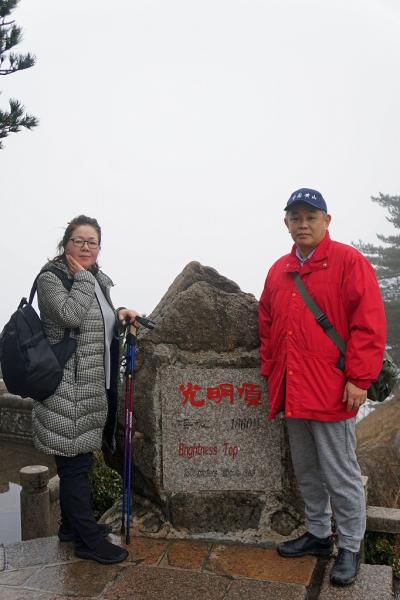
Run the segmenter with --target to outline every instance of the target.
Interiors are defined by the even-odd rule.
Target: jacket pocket
[[[304,366],[302,375],[304,388],[301,394],[302,402],[305,409],[321,412],[331,413],[342,412],[343,409],[342,404],[343,393],[346,380],[344,373],[336,367],[332,360],[328,360],[306,357],[304,360]]]

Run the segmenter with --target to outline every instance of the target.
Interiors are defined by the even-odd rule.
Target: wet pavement
[[[4,441],[0,441],[0,543],[9,543],[16,542],[21,540],[20,520],[20,497],[19,472],[22,467],[37,464],[48,466],[50,473],[50,477],[54,476],[56,471],[53,457],[45,455],[35,450],[33,446],[14,442]]]
[[[315,600],[392,600],[392,573],[388,566],[362,565],[357,583],[349,588],[333,588],[329,583],[330,565],[310,556],[285,560],[273,549],[245,545],[181,540],[163,540],[132,536],[128,559],[123,563],[105,566],[92,561],[80,560],[74,556],[72,544],[60,543],[56,536],[0,546],[0,600],[66,600],[71,597],[77,600]],[[115,543],[121,543],[120,537],[114,535],[109,538]]]
[[[176,599],[193,600],[236,600],[248,598],[254,600],[304,600],[316,565],[316,558],[282,559],[274,550],[234,545],[226,545],[201,542],[156,540],[147,538],[133,538],[129,547],[129,558],[122,564],[105,566],[91,561],[84,561],[74,557],[72,544],[60,544],[57,537],[34,540],[6,546],[0,553],[0,599],[5,600],[60,600],[72,597],[81,600],[95,599],[102,600],[172,600]],[[120,539],[113,535],[115,543]]]

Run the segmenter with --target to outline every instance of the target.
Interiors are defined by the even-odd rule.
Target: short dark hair
[[[62,262],[67,264],[65,256],[65,248],[72,235],[74,230],[78,227],[82,225],[88,225],[94,228],[98,235],[99,241],[99,247],[101,243],[101,228],[97,220],[94,218],[89,217],[85,215],[79,215],[70,221],[65,229],[64,234],[57,247],[58,253],[53,259],[53,260]],[[95,275],[99,270],[99,266],[97,261],[88,269]]]

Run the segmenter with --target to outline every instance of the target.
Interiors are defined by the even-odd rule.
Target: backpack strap
[[[346,343],[333,326],[327,317],[315,302],[302,281],[298,272],[290,273],[293,277],[297,288],[305,303],[314,316],[317,322],[340,351],[343,356],[346,350]]]
[[[57,276],[61,281],[64,287],[69,291],[71,290],[73,284],[73,280],[71,280],[63,270],[56,267],[48,267],[50,268],[43,269],[36,277],[33,283],[29,297],[28,303],[31,305],[37,289],[37,281],[40,275],[46,272],[50,272]],[[67,327],[64,331],[64,335],[63,340],[70,338],[71,329]],[[79,328],[76,328],[73,330],[76,336],[80,333]]]
[[[63,270],[56,267],[48,267],[50,268],[43,269],[36,277],[33,283],[29,297],[28,304],[32,304],[35,294],[37,290],[37,282],[38,278],[41,274],[46,272],[50,272],[57,276],[61,281],[66,289],[69,291],[71,290],[73,282],[66,274]]]

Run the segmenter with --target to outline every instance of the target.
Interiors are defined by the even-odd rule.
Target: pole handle
[[[137,316],[135,319],[138,323],[146,328],[150,329],[154,329],[155,326],[155,322],[145,317],[141,316]]]

